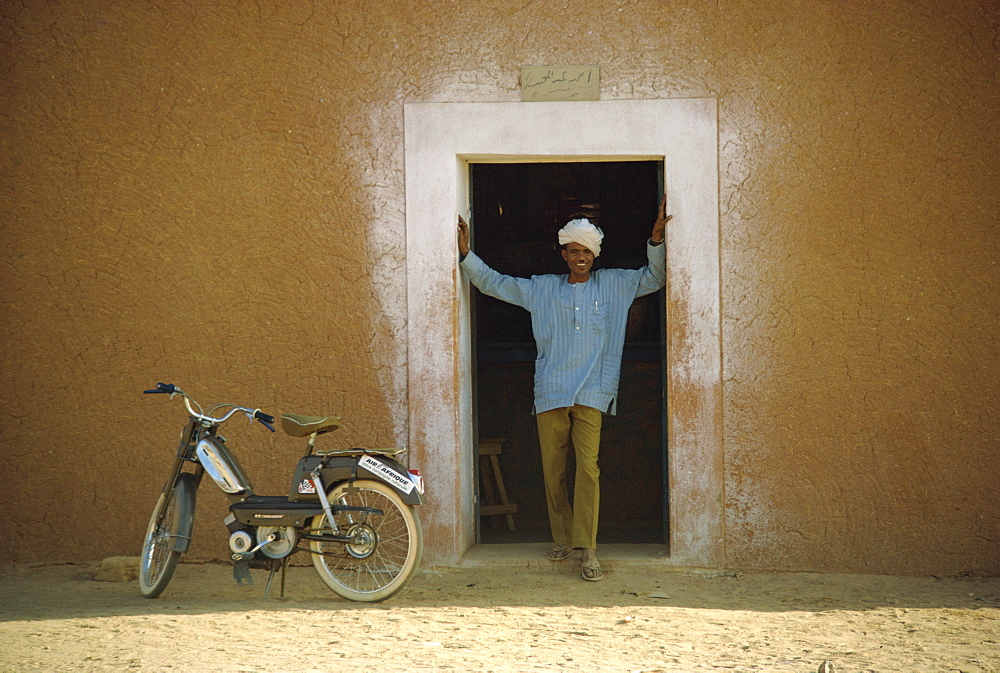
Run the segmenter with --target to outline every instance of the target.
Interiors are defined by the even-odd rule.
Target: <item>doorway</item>
[[[412,467],[419,468],[427,481],[429,497],[420,511],[425,535],[424,564],[454,566],[477,544],[478,527],[475,500],[478,478],[475,432],[471,304],[474,298],[454,256],[456,211],[470,220],[469,163],[654,160],[664,162],[664,183],[673,216],[668,232],[667,344],[666,377],[669,394],[669,556],[656,556],[667,567],[722,568],[725,564],[725,506],[722,395],[718,101],[712,97],[679,99],[579,101],[572,102],[404,103],[404,129],[406,302],[400,302],[386,279],[393,275],[398,259],[385,253],[385,237],[399,234],[391,217],[372,228],[373,274],[385,315],[398,322],[407,344],[399,367],[384,367],[385,385],[406,392],[391,408],[399,412]],[[737,506],[747,506],[744,490],[737,489]]]
[[[565,273],[565,263],[558,254],[557,231],[567,220],[583,215],[591,216],[606,235],[598,267],[639,268],[646,264],[645,244],[662,194],[663,162],[658,160],[497,163],[469,163],[469,179],[475,251],[500,273],[522,277],[546,273]],[[637,299],[631,307],[627,323],[617,416],[604,416],[601,449],[601,507],[598,544],[665,544],[669,541],[665,367],[664,290]],[[477,516],[480,544],[551,542],[532,403],[535,347],[527,311],[476,292],[472,304],[474,378],[473,389],[477,447],[489,440],[502,440],[499,460],[508,501],[518,507],[512,522],[508,516]],[[480,483],[479,504],[496,496],[487,472]]]

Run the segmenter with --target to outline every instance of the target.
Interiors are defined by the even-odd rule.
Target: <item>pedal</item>
[[[233,571],[233,575],[237,585],[242,586],[245,580],[247,585],[252,585],[254,584],[252,576],[250,572],[249,564],[245,561],[241,561],[234,564]]]
[[[253,579],[250,571],[250,567],[248,562],[243,554],[233,554],[232,557],[234,561],[233,572],[233,576],[238,586],[242,586],[245,579],[246,585],[253,585]]]

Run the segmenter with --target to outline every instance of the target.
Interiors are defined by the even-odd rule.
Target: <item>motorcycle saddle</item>
[[[281,414],[281,426],[284,432],[293,437],[306,437],[314,433],[319,434],[333,431],[340,427],[342,418],[334,416],[317,417],[294,414]]]

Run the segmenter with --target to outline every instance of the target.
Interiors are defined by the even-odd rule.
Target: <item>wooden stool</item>
[[[501,454],[503,438],[487,438],[479,440],[480,486],[480,516],[506,515],[507,525],[511,533],[515,531],[513,513],[517,513],[517,505],[509,502],[500,467],[498,458]],[[497,503],[492,482],[490,478],[490,467],[499,493],[499,503]],[[484,491],[489,493],[488,503]]]

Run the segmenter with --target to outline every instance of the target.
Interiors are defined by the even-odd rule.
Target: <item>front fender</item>
[[[192,537],[198,480],[194,474],[188,473],[179,474],[175,483],[178,523],[177,536],[174,541],[173,551],[184,553],[188,551]]]

